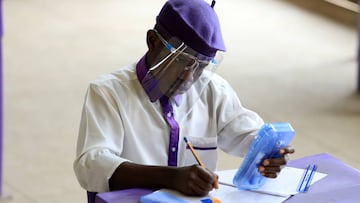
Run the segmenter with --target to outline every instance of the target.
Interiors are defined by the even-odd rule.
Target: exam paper
[[[297,194],[298,192],[297,190],[301,179],[302,179],[304,173],[304,169],[295,168],[291,167],[284,167],[281,171],[278,177],[274,179],[270,178],[267,178],[265,184],[261,188],[254,190],[250,190],[253,191],[284,197],[288,197],[291,195]],[[233,178],[237,171],[237,169],[232,170],[227,170],[215,172],[219,175],[219,183],[231,186],[236,187],[232,182]],[[312,184],[321,179],[328,175],[323,173],[315,172],[311,184]]]
[[[287,197],[276,196],[248,191],[243,190],[239,190],[233,186],[220,185],[218,190],[214,190],[210,192],[208,196],[202,197],[190,197],[182,194],[182,193],[172,190],[166,189],[162,189],[154,192],[141,199],[141,203],[170,203],[168,202],[177,203],[202,203],[202,200],[208,199],[214,197],[218,199],[223,203],[252,203],[257,202],[276,203],[280,203],[286,200],[290,195]]]
[[[210,195],[215,197],[221,201],[221,203],[252,203],[256,202],[273,203],[281,203],[290,197],[291,195],[285,196],[287,197],[281,196],[277,196],[261,193],[243,190],[238,190],[236,187],[224,185],[219,185],[219,189],[217,190],[213,190],[210,194]]]
[[[176,191],[167,189],[163,189],[156,191],[152,194],[150,199],[143,199],[142,203],[169,203],[168,198],[172,198],[171,202],[186,203],[201,203],[205,199],[215,197],[223,203],[252,203],[257,202],[276,203],[280,203],[286,200],[292,195],[297,194],[297,189],[302,178],[305,170],[291,167],[284,167],[276,179],[272,179],[268,178],[263,186],[256,190],[240,190],[231,182],[238,169],[221,171],[216,172],[219,177],[219,189],[211,191],[208,196],[202,197],[190,197]],[[328,175],[316,171],[311,184],[312,184]]]

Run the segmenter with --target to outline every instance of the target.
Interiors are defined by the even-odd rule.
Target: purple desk
[[[97,194],[95,199],[95,203],[139,203],[140,197],[142,196],[150,193],[154,191],[153,190],[145,189],[129,189],[125,190],[117,191],[113,192],[99,193]]]
[[[321,203],[334,202],[349,203],[360,202],[360,171],[349,166],[329,155],[324,153],[325,154],[320,154],[289,161],[288,166],[299,168],[305,168],[309,164],[318,164],[318,172],[322,172],[328,174],[328,176],[320,180],[310,187],[309,192],[302,194],[298,194],[288,199],[285,203],[293,203],[314,202]]]
[[[311,186],[308,192],[303,194],[298,194],[288,199],[285,203],[300,203],[309,202],[324,203],[333,202],[350,203],[359,202],[360,198],[360,171],[347,165],[326,153],[324,153],[289,161],[288,166],[300,168],[306,168],[308,164],[318,164],[318,171],[328,174],[328,175]],[[96,197],[95,203],[138,203],[140,196],[150,193],[153,190],[143,189],[132,189],[128,190],[124,190],[97,194]]]

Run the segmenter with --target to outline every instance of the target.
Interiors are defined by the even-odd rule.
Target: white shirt
[[[104,75],[91,82],[87,91],[84,103],[80,126],[74,170],[80,184],[86,191],[102,192],[109,191],[108,181],[117,167],[125,161],[148,165],[168,165],[169,127],[164,118],[159,100],[152,103],[142,87],[136,75],[136,63],[112,73]],[[181,95],[181,102],[178,106],[173,103],[174,116],[180,127],[180,134],[178,148],[178,166],[193,165],[196,161],[183,140],[185,135],[192,144],[207,168],[215,171],[217,159],[217,148],[236,156],[244,156],[255,136],[257,131],[263,124],[263,120],[254,112],[243,107],[234,91],[226,81],[214,73],[212,77],[199,99],[198,95],[200,84],[195,83],[186,93]],[[204,73],[202,77],[208,77]]]

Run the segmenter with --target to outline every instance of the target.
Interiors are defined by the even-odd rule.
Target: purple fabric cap
[[[157,17],[157,24],[164,28],[171,36],[176,36],[192,49],[206,56],[214,57],[218,50],[224,51],[226,50],[222,35],[219,21],[217,15],[212,7],[204,0],[168,0],[163,7]]]

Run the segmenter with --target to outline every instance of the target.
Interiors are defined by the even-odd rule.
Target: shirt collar
[[[150,92],[145,88],[147,87],[143,84],[143,80],[146,75],[149,68],[147,67],[146,62],[146,53],[138,62],[136,65],[136,70],[137,76],[143,88],[148,95],[149,96],[148,92]],[[170,100],[173,100],[178,107],[181,103],[181,95],[176,95],[172,97],[171,96]],[[163,97],[165,97],[164,95]]]

